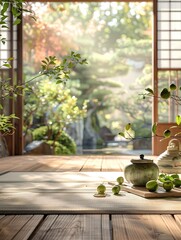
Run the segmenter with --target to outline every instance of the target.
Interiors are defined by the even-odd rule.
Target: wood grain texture
[[[45,230],[43,238],[37,238],[38,232],[37,234],[33,239],[33,240],[37,239],[52,240],[60,240],[58,239],[65,240],[72,239],[76,240],[80,239],[85,240],[99,240],[101,239],[110,240],[110,230],[109,217],[107,216],[102,217],[101,215],[59,215],[55,220],[51,226],[45,234]],[[41,230],[43,226],[44,225],[39,229]]]
[[[97,172],[101,171],[102,167],[102,156],[89,156],[84,164],[82,169],[80,170],[82,171],[86,171],[90,172],[92,168],[93,169],[95,170],[93,171],[99,171]]]
[[[17,156],[2,158],[0,160],[0,172],[13,171],[46,171],[44,172],[51,171],[61,171],[59,172],[68,171],[76,171],[74,172],[81,171],[123,171],[124,167],[129,164],[131,159],[137,159],[139,156],[107,155],[76,155],[70,156],[40,155],[36,156],[30,155],[23,155],[21,156]],[[151,159],[155,159],[157,158],[152,156]]]
[[[14,237],[23,227],[32,217],[32,215],[18,215],[14,217],[13,217],[11,221],[10,221],[5,225],[1,228],[0,235],[0,240],[12,240]],[[7,216],[7,218],[10,217],[12,216]]]
[[[180,221],[181,215],[177,214],[173,216],[172,215],[144,214],[135,215],[129,214],[117,215],[98,214],[92,215],[86,214],[82,215],[72,215],[67,215],[25,215],[16,215],[18,216],[11,215],[5,216],[0,214],[0,240],[66,240],[180,240]]]
[[[174,220],[173,216],[169,215],[162,215],[162,218],[165,223],[172,234],[175,240],[180,240],[181,238],[181,229],[179,225],[177,225],[177,224]]]
[[[175,220],[179,227],[181,228],[181,214],[178,214],[174,215]]]
[[[113,232],[113,239],[116,240],[144,240],[142,239],[149,240],[174,240],[173,236],[172,235],[166,226],[166,225],[160,215],[114,215],[112,216]]]
[[[112,240],[112,231],[111,224],[109,219],[109,215],[102,215],[102,240]]]
[[[28,240],[32,233],[33,233],[37,226],[43,218],[43,215],[34,215],[22,228],[16,235],[13,239],[14,240]]]
[[[45,236],[58,216],[59,215],[48,215],[44,220],[40,226],[39,227],[34,234],[34,237],[33,235],[32,240],[43,240]]]
[[[11,220],[12,222],[12,219],[16,216],[12,215],[6,216],[2,215],[4,216],[0,219],[0,234],[2,230],[5,226],[6,228],[6,224],[7,226]]]

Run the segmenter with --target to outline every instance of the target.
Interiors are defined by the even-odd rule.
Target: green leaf
[[[4,3],[3,8],[1,11],[1,15],[4,15],[5,11],[6,13],[9,6],[9,2],[5,2],[7,3]]]
[[[151,88],[147,88],[144,90],[153,95],[154,95],[154,93],[152,89]]]
[[[21,19],[17,18],[13,23],[13,25],[17,25],[21,23]]]
[[[119,132],[119,135],[125,138],[125,134],[123,132]]]
[[[128,123],[125,127],[125,128],[127,131],[131,129],[131,123]]]
[[[13,15],[14,16],[16,17],[18,12],[16,8],[14,7],[13,6],[11,10]]]
[[[9,16],[1,16],[1,21],[3,21]]]
[[[157,125],[159,124],[155,123],[154,123],[152,127],[152,132],[155,136],[156,135]]]
[[[7,25],[3,25],[0,27],[8,29],[8,26]]]
[[[9,61],[11,61],[15,58],[11,57],[10,57],[6,60]]]
[[[11,65],[7,63],[3,64],[4,67],[11,68]]]
[[[62,80],[60,79],[56,81],[56,84],[58,84],[62,83]]]
[[[179,115],[176,116],[176,121],[177,125],[180,125],[181,123],[181,116]]]

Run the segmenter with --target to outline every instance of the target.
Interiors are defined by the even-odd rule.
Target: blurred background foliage
[[[152,3],[122,2],[111,2],[67,3],[50,3],[29,3],[31,9],[36,12],[37,20],[34,21],[24,14],[24,73],[25,81],[34,75],[39,67],[39,63],[45,56],[56,55],[59,59],[68,54],[70,50],[79,51],[81,55],[87,59],[88,65],[76,68],[66,86],[61,85],[59,86],[49,80],[44,79],[32,84],[31,87],[33,94],[27,94],[25,100],[25,131],[42,126],[54,125],[58,124],[60,131],[68,131],[69,125],[79,119],[84,119],[84,123],[83,144],[92,143],[91,138],[96,138],[96,142],[103,144],[107,139],[105,134],[116,136],[120,129],[124,127],[126,123],[131,122],[133,123],[132,127],[136,136],[150,136],[151,122],[151,111],[152,107],[151,100],[144,101],[139,95],[146,87],[151,87],[152,79]],[[110,131],[102,133],[105,128]],[[86,134],[89,135],[86,142]]]

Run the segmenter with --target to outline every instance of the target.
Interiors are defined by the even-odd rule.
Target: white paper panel
[[[159,41],[158,44],[158,49],[161,50],[166,49],[164,50],[170,49],[170,42],[168,41]]]
[[[168,12],[169,8],[169,2],[158,2],[158,11],[162,11],[160,10],[164,11],[162,10],[166,11],[167,10]]]
[[[169,68],[169,61],[167,60],[158,60],[158,68]]]
[[[166,21],[162,22],[158,22],[157,26],[158,24],[157,28],[158,26],[158,30],[163,30],[161,31],[165,30],[169,30],[170,28],[170,24],[169,26],[170,22],[169,21]]]
[[[168,59],[169,57],[169,53],[171,52],[167,51],[158,51],[158,59]]]
[[[170,38],[170,32],[168,31],[158,31],[158,40],[169,40]]]
[[[171,68],[177,68],[181,69],[181,60],[172,60],[171,63]]]
[[[177,12],[171,12],[171,20],[176,20],[179,21],[177,20],[181,21],[181,11]]]
[[[181,62],[181,50],[179,51],[171,51],[171,58],[174,59],[180,59]]]
[[[160,21],[167,20],[168,22],[168,20],[170,17],[170,16],[169,12],[159,12],[158,17],[158,21]]]
[[[170,45],[171,50],[178,49],[176,50],[181,50],[181,41],[172,41],[171,40]]]

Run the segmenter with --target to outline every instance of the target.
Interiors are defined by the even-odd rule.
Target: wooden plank
[[[13,171],[21,162],[22,165],[22,160],[17,160],[15,159],[14,161],[10,160],[7,159],[6,162],[0,162],[0,171],[3,172]]]
[[[181,238],[181,229],[179,225],[178,226],[174,218],[172,217],[174,216],[168,215],[162,215],[162,218],[170,231],[172,234],[175,240],[180,240]]]
[[[13,239],[14,240],[28,240],[30,236],[36,228],[37,226],[43,218],[43,215],[34,215],[23,227],[17,234]]]
[[[55,156],[50,156],[46,157],[46,156],[39,158],[38,163],[39,163],[39,167],[38,167],[33,171],[59,171],[60,167],[65,164],[69,164],[68,163],[70,159],[70,156],[59,156],[53,155]]]
[[[122,190],[127,192],[132,193],[139,196],[146,198],[156,198],[173,197],[181,197],[181,191],[175,188],[170,191],[171,192],[166,192],[163,188],[159,187],[158,188],[156,192],[150,192],[144,187],[131,186],[123,185],[122,188]]]
[[[30,218],[31,220],[32,215],[16,215],[18,216],[13,216],[12,220],[7,223],[9,224],[7,224],[1,228],[0,235],[0,239],[5,240],[10,240],[14,238],[14,237],[20,230],[29,220]]]
[[[7,216],[6,216],[0,219],[0,231],[7,225],[8,225],[11,220],[16,216],[12,215],[9,215]]]
[[[127,232],[126,227],[124,221],[123,215],[112,215],[112,229],[113,239],[116,240],[127,240],[129,239],[127,235]],[[136,240],[135,238],[134,240]]]
[[[102,238],[100,239],[105,240],[111,240],[112,238],[112,230],[109,218],[109,215],[102,215]]]
[[[113,235],[113,239],[116,240],[144,240],[142,239],[149,240],[174,240],[174,238],[171,233],[168,229],[161,216],[159,215],[113,215],[112,217]]]
[[[179,226],[181,229],[181,215],[179,214],[178,214],[174,215],[174,217],[176,222]]]
[[[119,171],[123,172],[123,171],[125,167],[126,166],[130,164],[130,160],[133,159],[138,159],[138,157],[136,156],[132,156],[120,155],[116,156],[118,155],[104,155],[103,157],[104,161],[103,162],[102,171]]]
[[[65,160],[64,164],[57,170],[62,172],[67,171],[77,172],[82,171],[80,170],[84,168],[83,167],[88,157],[89,156],[71,156],[68,162],[66,161]]]
[[[38,166],[33,170],[32,168],[32,171],[58,171],[56,170],[60,168],[59,167],[65,162],[63,161],[62,163],[62,160],[47,160],[49,161],[44,162],[46,161],[42,161],[38,163],[40,165]]]
[[[102,156],[89,156],[89,157],[85,163],[82,169],[80,170],[85,172],[86,171],[90,172],[93,171],[99,171],[97,172],[101,171],[102,167]]]
[[[34,235],[31,239],[34,240],[43,240],[45,236],[49,230],[56,219],[58,215],[48,215],[42,223],[40,227],[39,227]]]
[[[93,240],[98,240],[103,239],[108,240],[111,238],[107,237],[111,234],[109,234],[105,238],[105,234],[107,234],[109,229],[109,219],[105,217],[103,218],[104,220],[102,225],[102,219],[101,215],[59,215],[43,239],[48,240],[52,239],[57,240],[62,239],[60,240],[75,239]],[[104,227],[103,231],[102,227]]]
[[[121,170],[119,160],[115,159],[113,155],[111,158],[111,156],[108,158],[104,158],[103,156],[102,167],[102,171],[117,171],[115,172],[120,171],[122,171],[122,168]]]
[[[87,172],[86,166],[86,162],[89,158],[93,159],[92,164],[89,160],[87,163],[87,167],[90,167],[91,171],[98,171],[101,163],[103,167],[100,167],[100,171],[123,171],[124,167],[129,164],[131,159],[138,159],[138,156],[108,155],[98,155],[100,156],[94,155],[66,156],[46,155],[39,155],[35,156],[31,155],[25,155],[21,156],[17,156],[2,158],[0,160],[0,172],[11,171],[67,171],[84,171],[84,168]],[[157,158],[152,156],[151,159]],[[96,161],[97,157],[100,160]]]

